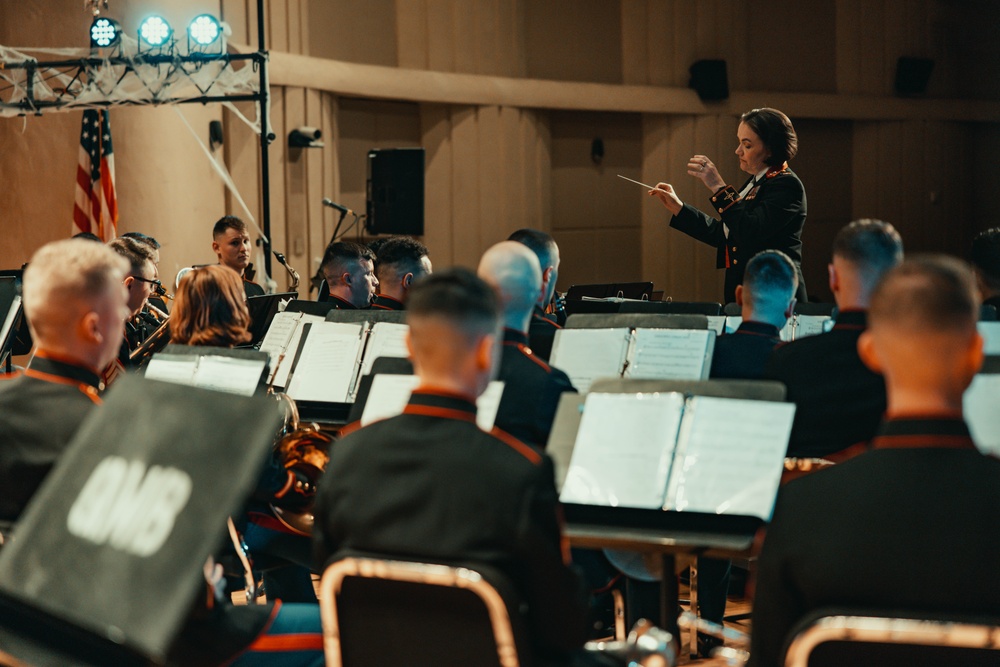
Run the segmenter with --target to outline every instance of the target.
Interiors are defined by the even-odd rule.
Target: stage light
[[[103,48],[115,45],[120,39],[120,27],[118,23],[111,19],[98,17],[92,22],[90,30],[91,46]]]
[[[159,16],[154,15],[148,17],[141,22],[139,28],[139,34],[140,40],[148,46],[156,48],[161,47],[169,42],[173,34],[173,30],[165,19]]]
[[[189,25],[188,32],[190,39],[200,46],[208,46],[213,44],[221,37],[222,29],[218,20],[214,17],[208,14],[203,14],[195,17]]]

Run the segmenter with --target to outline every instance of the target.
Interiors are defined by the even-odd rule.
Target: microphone
[[[337,210],[342,214],[351,214],[353,217],[358,215],[352,210],[334,202],[328,198],[324,198],[322,201],[323,205]]]

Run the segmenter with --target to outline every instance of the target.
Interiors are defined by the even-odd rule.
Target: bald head
[[[538,301],[542,288],[542,273],[540,264],[535,253],[523,244],[513,241],[504,241],[493,246],[482,256],[477,272],[479,277],[494,287],[500,297],[506,327],[526,333],[534,307]]]

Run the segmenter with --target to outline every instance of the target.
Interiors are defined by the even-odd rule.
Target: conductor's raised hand
[[[695,155],[688,160],[687,169],[688,174],[697,178],[713,193],[725,186],[725,182],[722,178],[713,162],[707,156],[701,155]]]
[[[660,182],[655,188],[649,191],[648,195],[657,197],[673,215],[677,215],[683,209],[683,202],[677,195],[672,185],[668,183]]]

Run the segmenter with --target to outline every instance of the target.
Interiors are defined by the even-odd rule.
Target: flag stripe
[[[86,110],[83,115],[81,129],[79,162],[76,178],[76,191],[73,215],[73,232],[89,232],[95,234],[105,241],[111,241],[117,234],[118,211],[116,191],[114,181],[114,164],[108,110]]]

